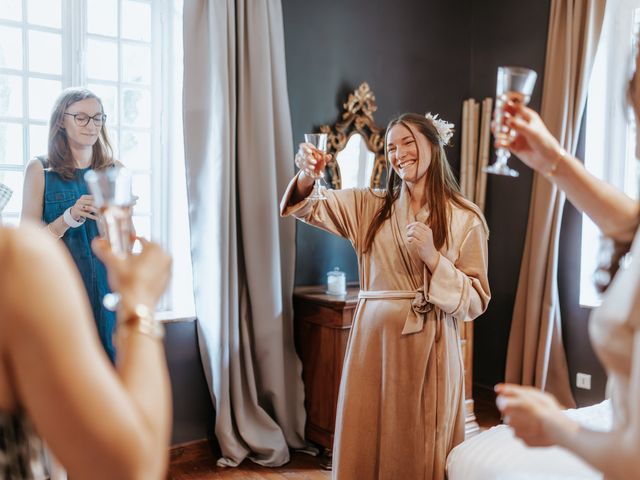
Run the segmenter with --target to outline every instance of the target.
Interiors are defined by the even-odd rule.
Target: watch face
[[[152,318],[153,316],[151,311],[146,305],[142,304],[137,304],[134,308],[134,314],[139,318]]]
[[[164,329],[163,324],[156,320],[152,309],[143,304],[136,304],[133,308],[131,314],[125,322],[128,329],[132,329],[140,333],[156,338],[164,338]]]
[[[71,207],[68,208],[68,209],[64,211],[63,215],[63,219],[66,224],[70,227],[72,228],[76,228],[82,225],[86,220],[85,216],[84,218],[82,216],[80,220],[75,220],[71,214]]]

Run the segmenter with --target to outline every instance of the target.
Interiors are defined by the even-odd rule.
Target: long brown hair
[[[430,212],[427,224],[432,229],[435,248],[439,250],[444,245],[449,246],[450,227],[450,214],[449,201],[464,209],[471,211],[479,217],[488,232],[488,228],[483,217],[474,205],[462,196],[456,179],[448,163],[438,132],[432,122],[423,115],[411,113],[405,113],[391,120],[386,128],[384,147],[387,160],[387,180],[386,193],[383,204],[375,216],[365,237],[364,249],[365,253],[370,249],[376,234],[384,222],[390,217],[393,204],[398,198],[401,190],[402,180],[390,166],[388,160],[387,136],[391,128],[401,123],[413,133],[409,125],[413,126],[420,133],[426,137],[431,146],[431,162],[426,173],[427,193],[427,200]]]
[[[70,149],[66,132],[63,125],[64,115],[71,104],[87,99],[93,99],[97,100],[103,113],[104,109],[100,98],[86,88],[71,87],[62,91],[54,104],[49,123],[48,150],[47,166],[53,171],[59,174],[64,179],[74,179],[76,174],[72,153]],[[91,168],[95,170],[101,170],[114,164],[113,152],[105,125],[103,124],[96,142],[93,146],[93,152],[91,164]]]

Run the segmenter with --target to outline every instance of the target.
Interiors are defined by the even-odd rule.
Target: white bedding
[[[529,448],[519,439],[514,436],[511,428],[505,425],[499,425],[470,438],[452,450],[447,460],[448,480],[601,480],[603,476],[574,455],[559,447]],[[566,410],[566,414],[590,429],[606,431],[611,429],[612,417],[610,402],[606,400],[599,404],[578,409]]]

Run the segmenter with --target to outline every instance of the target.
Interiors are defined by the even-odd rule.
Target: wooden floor
[[[242,479],[259,480],[302,480],[331,479],[331,473],[321,469],[318,463],[318,458],[300,453],[294,453],[291,462],[280,468],[270,468],[262,467],[248,460],[244,461],[238,468],[221,468],[216,466],[216,460],[219,456],[219,452],[213,451],[205,440],[178,447],[172,447],[169,474],[168,478],[172,480],[238,480]],[[495,407],[495,396],[492,391],[480,389],[474,392],[476,418],[482,430],[501,423],[499,413]]]
[[[172,480],[238,480],[242,479],[261,480],[265,479],[274,480],[311,480],[320,479],[325,480],[331,478],[331,472],[323,470],[318,466],[318,458],[300,453],[294,453],[290,462],[282,468],[266,468],[246,460],[237,468],[221,468],[216,466],[216,456],[211,450],[207,442],[203,441],[188,445],[184,448],[172,449],[169,477]]]

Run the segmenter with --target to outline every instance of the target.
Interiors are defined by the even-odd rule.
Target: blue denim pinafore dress
[[[103,306],[102,301],[104,295],[110,292],[107,280],[107,274],[105,266],[94,254],[91,248],[91,242],[99,233],[96,221],[87,218],[84,224],[76,228],[69,228],[61,239],[69,251],[80,273],[89,298],[101,342],[112,363],[115,363],[115,351],[112,339],[116,321],[115,313],[108,310]],[[66,209],[74,205],[80,196],[88,194],[88,188],[84,180],[84,174],[88,169],[76,169],[76,177],[71,180],[66,180],[56,173],[47,168],[44,159],[39,158],[45,168],[44,175],[43,222],[50,223],[62,215]]]

